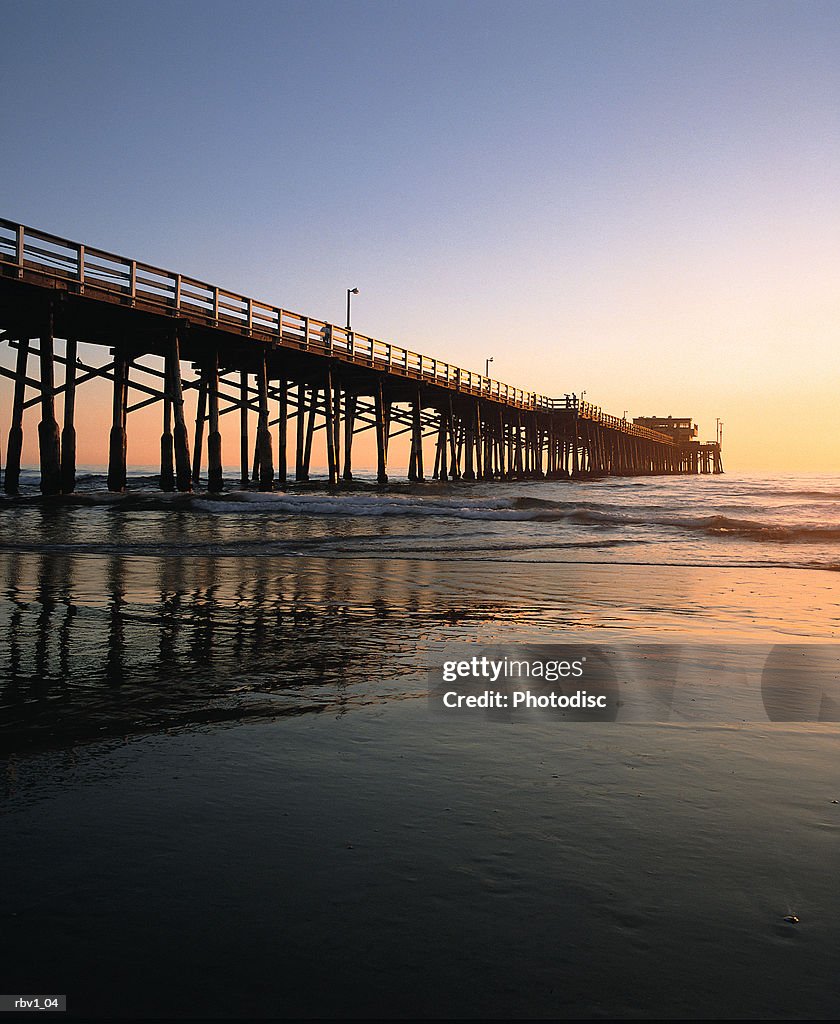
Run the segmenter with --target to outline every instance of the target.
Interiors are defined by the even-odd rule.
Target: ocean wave
[[[820,543],[840,541],[840,526],[813,524],[784,524],[732,518],[721,515],[698,517],[684,517],[672,515],[640,517],[623,513],[603,512],[595,510],[583,510],[569,514],[565,518],[582,525],[605,526],[657,526],[702,533],[717,537],[735,537],[741,539],[779,543]]]
[[[21,503],[39,507],[56,503],[80,506],[97,506],[116,511],[154,510],[171,511],[191,510],[212,515],[230,514],[271,515],[281,519],[292,516],[359,518],[397,517],[450,519],[492,523],[552,524],[606,531],[630,531],[641,541],[648,531],[699,534],[718,539],[732,539],[779,544],[835,544],[840,542],[840,523],[796,521],[796,506],[787,508],[785,518],[748,518],[723,514],[697,515],[704,503],[699,500],[680,502],[677,495],[650,495],[656,502],[618,504],[607,501],[581,500],[576,496],[553,498],[522,494],[496,497],[474,492],[419,492],[408,490],[377,492],[363,490],[334,494],[324,491],[255,492],[233,490],[220,495],[196,494],[164,494],[152,488],[143,487],[123,495],[97,490],[58,499],[34,498],[0,502],[0,508],[20,507]],[[777,516],[780,509],[756,509]],[[531,542],[529,537],[516,538],[524,546]]]
[[[812,524],[781,524],[729,519],[724,516],[712,516],[699,520],[689,521],[689,528],[698,528],[711,535],[734,535],[760,541],[769,541],[779,543],[805,542],[810,543],[835,542],[840,541],[840,526]]]
[[[234,557],[320,555],[325,557],[366,555],[376,545],[375,558],[387,553],[389,557],[401,553],[411,557],[440,556],[538,551],[604,550],[648,542],[627,538],[557,541],[545,540],[500,542],[493,540],[472,543],[456,536],[424,537],[418,543],[416,537],[411,536],[411,546],[407,548],[405,534],[386,537],[376,534],[340,538],[329,536],[289,540],[267,541],[260,538],[218,541],[192,542],[159,540],[153,543],[138,541],[70,541],[66,542],[8,541],[0,542],[0,552],[32,552],[56,554],[137,556],[142,557]]]
[[[776,496],[780,497],[801,498],[822,501],[824,500],[840,502],[840,490],[819,490],[799,489],[777,488],[772,487],[770,488],[759,488],[752,492],[761,497]]]

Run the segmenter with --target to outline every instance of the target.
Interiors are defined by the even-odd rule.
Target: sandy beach
[[[505,725],[431,717],[422,701],[397,701],[228,728],[215,727],[46,753],[7,766],[3,957],[31,987],[47,976],[87,1015],[235,1017],[651,1017],[834,1018],[838,1002],[832,967],[839,921],[833,854],[839,828],[836,726]]]

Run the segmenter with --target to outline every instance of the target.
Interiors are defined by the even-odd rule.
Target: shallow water
[[[30,472],[24,482],[28,500],[0,499],[0,549],[45,548],[56,551],[120,551],[124,553],[274,554],[469,560],[704,565],[737,565],[837,569],[840,564],[840,475],[649,477],[576,481],[449,484],[430,481],[421,485],[394,484],[385,494],[369,488],[331,495],[315,486],[268,494],[231,489],[222,495],[165,495],[157,490],[154,475],[135,475],[128,496],[108,495],[101,473],[81,474],[75,498],[43,502],[37,499],[37,475]]]

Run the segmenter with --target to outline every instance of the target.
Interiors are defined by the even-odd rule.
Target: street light
[[[347,307],[346,328],[348,332],[351,328],[351,295],[355,295],[359,294],[359,289],[357,288],[347,289]]]
[[[490,363],[494,362],[494,357],[487,357],[485,364],[485,377],[489,377],[489,367]]]

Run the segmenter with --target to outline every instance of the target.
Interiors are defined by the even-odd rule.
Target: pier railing
[[[451,364],[342,327],[266,303],[195,279],[0,218],[0,265],[16,269],[20,278],[31,273],[60,281],[78,293],[176,317],[185,317],[204,326],[240,333],[243,337],[336,358],[479,397],[494,400],[516,408],[547,412],[565,410],[576,411],[580,417],[630,435],[673,444],[673,438],[607,414],[570,394],[559,400],[515,387]]]
[[[579,418],[590,420],[610,429],[618,430],[629,435],[657,441],[665,441],[672,444],[674,440],[671,436],[645,427],[623,418],[619,418],[602,412],[601,408],[581,400],[578,410]]]

